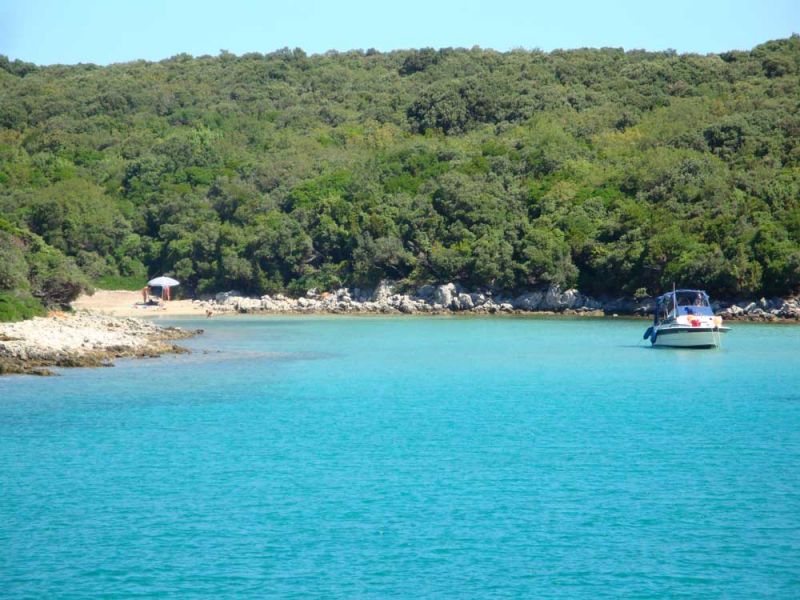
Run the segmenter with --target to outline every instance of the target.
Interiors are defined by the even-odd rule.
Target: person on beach
[[[148,299],[148,286],[144,286],[141,291],[142,291],[143,303],[147,305]]]

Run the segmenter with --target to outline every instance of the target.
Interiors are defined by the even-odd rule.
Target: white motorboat
[[[644,333],[644,339],[650,339],[652,345],[658,347],[701,348],[715,348],[721,345],[721,336],[731,329],[722,325],[722,318],[713,314],[707,294],[703,290],[681,289],[664,294],[656,299],[653,325]]]

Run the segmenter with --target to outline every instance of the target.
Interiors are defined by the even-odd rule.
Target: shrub
[[[46,312],[40,301],[26,294],[14,292],[0,292],[0,322],[7,321],[18,321],[31,318],[35,316],[43,316]]]

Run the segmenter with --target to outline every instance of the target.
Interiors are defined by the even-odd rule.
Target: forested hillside
[[[0,236],[0,255],[17,257],[0,263],[0,289],[31,290],[30,266],[21,259],[30,245],[8,242],[26,231],[79,270],[62,272],[79,286],[116,281],[139,286],[147,275],[170,273],[196,292],[233,288],[256,293],[371,284],[384,277],[412,284],[452,281],[515,292],[549,282],[576,286],[589,295],[655,293],[675,283],[703,287],[716,296],[786,294],[798,288],[800,272],[800,36],[744,50],[706,56],[613,49],[544,52],[459,49],[334,53],[309,57],[300,50],[238,56],[223,51],[216,57],[179,55],[160,62],[40,67],[0,57],[0,215],[8,222]],[[43,294],[45,302],[64,299]]]

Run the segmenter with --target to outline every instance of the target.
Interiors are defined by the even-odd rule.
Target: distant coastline
[[[748,299],[754,317],[781,318],[772,298],[800,294],[800,229],[798,211],[800,141],[796,91],[800,85],[800,36],[793,35],[751,48],[703,56],[609,48],[546,52],[452,48],[354,52],[309,56],[299,50],[197,57],[182,54],[154,63],[141,61],[104,67],[35,65],[0,57],[3,93],[0,187],[0,318],[17,319],[65,306],[91,287],[139,289],[153,276],[175,277],[186,292],[239,290],[260,295],[236,310],[281,310],[285,300],[261,295],[281,292],[303,297],[289,311],[359,311],[355,304],[375,302],[351,289],[389,279],[401,282],[386,312],[549,310],[626,314],[639,307],[618,293],[637,297],[681,282],[705,289],[715,299]],[[593,296],[602,305],[541,305],[537,287],[556,283]],[[456,290],[457,307],[434,301],[418,302],[416,285],[452,282],[470,287]],[[312,288],[338,295],[335,308],[307,293]],[[530,291],[529,302],[499,295],[498,290]],[[367,303],[363,310],[384,310]]]
[[[196,335],[202,331],[173,327],[161,327],[147,319],[130,317],[209,317],[238,314],[299,316],[318,315],[388,316],[395,315],[458,315],[616,317],[621,316],[647,318],[652,310],[652,298],[630,299],[623,298],[599,300],[583,295],[575,289],[562,290],[556,285],[512,297],[486,292],[469,292],[455,284],[427,285],[412,292],[399,293],[392,282],[384,281],[375,290],[343,289],[321,293],[311,289],[302,297],[290,298],[282,295],[249,297],[233,291],[221,293],[212,298],[170,301],[159,306],[143,306],[138,292],[103,290],[79,297],[73,304],[74,313],[53,313],[47,318],[38,317],[14,323],[0,323],[0,375],[13,374],[53,375],[50,367],[111,366],[115,359],[123,357],[151,357],[187,351],[172,342]],[[762,298],[756,301],[716,302],[714,308],[724,319],[768,323],[800,323],[800,298],[766,300]]]
[[[178,300],[165,303],[159,307],[144,307],[137,292],[99,290],[95,294],[81,296],[71,305],[78,310],[89,310],[113,316],[213,316],[223,314],[384,314],[431,315],[464,314],[491,315],[515,314],[585,316],[591,317],[620,316],[647,317],[652,314],[653,299],[649,297],[636,299],[623,297],[598,299],[587,296],[574,289],[561,290],[557,285],[516,295],[499,294],[488,291],[470,291],[456,284],[427,285],[412,291],[399,292],[396,283],[384,281],[374,289],[342,288],[329,293],[310,290],[301,297],[290,297],[280,294],[255,297],[230,291],[191,300]],[[714,310],[726,319],[760,322],[800,322],[800,297],[745,300],[715,300]]]

